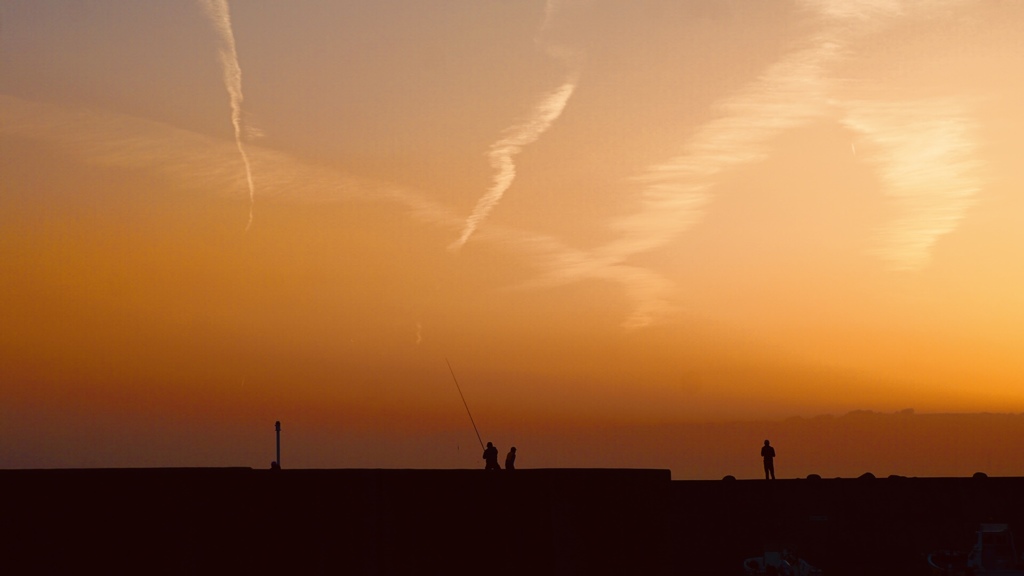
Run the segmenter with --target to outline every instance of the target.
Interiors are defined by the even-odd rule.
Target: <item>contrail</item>
[[[547,95],[538,103],[529,119],[506,130],[507,136],[492,144],[489,154],[490,164],[496,171],[491,186],[478,202],[465,224],[459,239],[449,246],[449,250],[459,250],[500,201],[515,179],[516,167],[513,158],[526,146],[536,141],[562,114],[577,85],[579,72],[574,52],[557,46],[549,46],[544,49],[549,55],[563,61],[571,70],[562,86]],[[535,42],[541,44],[540,36],[550,27],[552,20],[561,7],[559,0],[549,0],[545,5],[544,16]]]
[[[244,164],[250,200],[250,208],[246,231],[250,228],[253,220],[254,186],[250,162],[242,141],[242,131],[243,131],[241,106],[243,99],[241,84],[241,70],[238,60],[227,0],[197,0],[203,8],[220,37],[219,56],[224,74],[224,83],[229,95],[231,110],[231,119],[234,130],[236,145]]]
[[[491,166],[497,171],[487,192],[479,201],[467,221],[459,239],[450,246],[451,250],[461,248],[482,222],[499,202],[514,180],[516,173],[516,168],[513,157],[521,151],[523,147],[537,140],[553,123],[560,116],[576,86],[576,80],[573,76],[559,88],[544,98],[535,109],[533,116],[526,122],[508,129],[509,135],[493,144],[489,156]]]

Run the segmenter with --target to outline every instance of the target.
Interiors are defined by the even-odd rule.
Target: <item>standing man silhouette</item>
[[[764,445],[761,449],[761,457],[762,455],[766,481],[767,479],[775,480],[775,475],[773,459],[776,455],[774,448],[770,446],[770,442],[766,438]]]
[[[485,470],[501,470],[500,466],[498,462],[498,449],[489,441],[486,448],[483,453],[483,458],[485,461]]]
[[[505,459],[505,470],[515,470],[516,449],[515,447],[511,447],[511,448]]]

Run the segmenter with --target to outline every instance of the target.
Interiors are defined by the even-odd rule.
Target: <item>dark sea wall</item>
[[[588,469],[523,470],[512,473],[457,470],[258,470],[240,469],[201,469],[1,470],[0,484],[5,501],[0,519],[0,574],[351,574],[384,575],[435,574],[535,574],[740,575],[744,559],[770,549],[795,551],[828,574],[928,574],[925,555],[935,549],[968,549],[980,522],[1003,522],[1024,531],[1024,478],[894,478],[755,481],[671,481],[669,471]]]
[[[668,563],[667,533],[671,482],[668,470],[524,470],[511,473],[457,470],[289,470],[211,469],[114,469],[94,470],[0,471],[0,488],[5,496],[0,574],[364,574],[368,575],[453,574],[662,574]]]
[[[689,557],[689,564],[676,572],[687,574],[742,574],[742,560],[770,550],[796,552],[827,576],[868,575],[928,575],[927,554],[939,550],[970,550],[981,522],[1006,523],[1024,538],[1024,478],[884,478],[717,481],[695,481],[673,482],[669,537],[678,552],[673,557]]]

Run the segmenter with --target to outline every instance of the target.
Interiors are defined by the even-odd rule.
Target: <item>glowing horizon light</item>
[[[48,2],[0,2],[0,297],[0,401],[10,430],[0,467],[261,466],[269,462],[267,422],[290,422],[295,467],[482,468],[475,440],[520,448],[523,467],[668,467],[682,479],[758,473],[761,463],[753,449],[770,437],[786,473],[961,474],[969,467],[1009,475],[1024,470],[1010,448],[954,462],[944,450],[951,424],[965,438],[964,451],[1024,428],[1024,288],[1024,176],[1018,155],[1024,127],[1024,3],[954,0],[614,1],[454,2]]]

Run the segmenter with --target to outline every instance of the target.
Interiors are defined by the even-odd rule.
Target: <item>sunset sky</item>
[[[518,446],[521,467],[670,467],[674,478],[757,477],[762,439],[815,431],[822,418],[880,451],[877,474],[961,474],[975,471],[924,458],[893,426],[843,426],[867,411],[920,420],[934,414],[1021,414],[1024,405],[1024,0],[481,0],[429,1],[1,0],[0,25],[0,467],[267,466],[274,457],[274,421],[282,420],[284,467],[482,467],[478,440],[445,360],[449,361],[484,441]],[[796,435],[777,444],[779,475],[862,473],[872,462],[844,463],[827,445],[799,443]],[[965,451],[1005,440],[960,425]],[[1024,462],[993,462],[991,454],[977,466],[1024,476]],[[946,427],[927,425],[919,442],[941,447]],[[721,456],[688,461],[694,442]],[[898,470],[904,453],[916,462]]]

